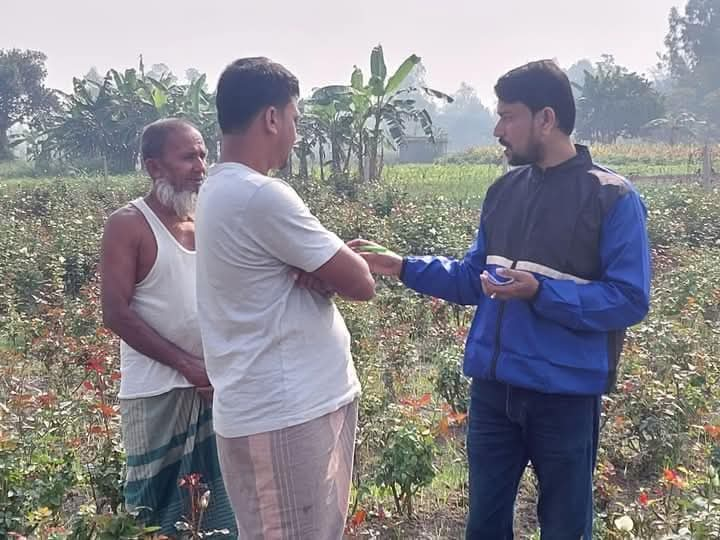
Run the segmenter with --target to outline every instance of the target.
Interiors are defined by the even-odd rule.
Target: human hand
[[[348,247],[365,259],[372,273],[390,276],[399,277],[402,269],[402,257],[377,243],[362,239],[356,239],[347,243]]]
[[[336,291],[328,284],[315,276],[311,273],[306,272],[299,269],[292,269],[291,276],[295,281],[296,286],[313,291],[317,292],[326,297],[326,298],[330,298],[336,294]]]
[[[480,277],[483,291],[489,298],[503,301],[515,299],[522,300],[531,300],[536,294],[539,286],[539,282],[532,273],[523,271],[501,268],[497,270],[497,274],[501,277],[514,279],[509,284],[500,285],[494,284],[490,279],[487,271],[483,271]]]
[[[201,388],[211,387],[211,384],[207,375],[203,358],[196,357],[188,354],[182,369],[180,370],[182,374],[193,386]]]

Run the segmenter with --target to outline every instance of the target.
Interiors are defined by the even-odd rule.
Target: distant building
[[[400,145],[398,159],[399,163],[432,163],[438,158],[445,156],[447,154],[448,142],[447,136],[443,134],[439,134],[435,136],[434,141],[430,140],[427,136],[407,136],[404,144]]]

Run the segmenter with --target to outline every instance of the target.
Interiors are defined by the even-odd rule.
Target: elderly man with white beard
[[[212,391],[205,368],[197,314],[195,286],[195,204],[198,191],[206,176],[206,147],[199,131],[185,120],[163,119],[148,125],[142,134],[142,159],[153,186],[145,197],[137,198],[111,215],[106,224],[102,242],[101,271],[103,320],[106,326],[120,337],[121,384],[119,394],[123,444],[127,453],[126,504],[131,509],[138,509],[142,520],[148,525],[160,526],[162,534],[176,536],[175,524],[188,512],[183,501],[187,500],[188,488],[209,489],[210,498],[201,529],[228,529],[234,539],[235,522],[219,470],[210,399]]]

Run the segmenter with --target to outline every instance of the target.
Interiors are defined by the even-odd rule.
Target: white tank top
[[[195,252],[187,249],[181,245],[141,197],[131,202],[144,216],[154,235],[157,247],[156,260],[146,277],[136,285],[130,307],[138,316],[163,337],[185,351],[196,356],[202,356],[202,345],[197,313],[195,276],[196,272]],[[120,349],[121,379],[119,397],[123,399],[146,397],[163,394],[175,388],[192,386],[178,371],[140,353],[121,340]]]

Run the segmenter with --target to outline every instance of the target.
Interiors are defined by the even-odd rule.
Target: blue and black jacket
[[[489,188],[484,201],[477,238],[462,261],[439,257],[405,257],[401,280],[416,291],[455,303],[478,306],[466,342],[464,371],[467,376],[501,382],[546,393],[596,395],[610,391],[614,384],[626,328],[641,321],[648,312],[651,271],[650,255],[645,223],[646,210],[639,196],[628,181],[614,173],[593,163],[588,149],[577,145],[577,156],[557,166],[543,170],[534,165],[512,169]],[[532,272],[541,284],[532,301],[521,300],[499,301],[484,296],[479,277],[483,270],[504,267]]]

